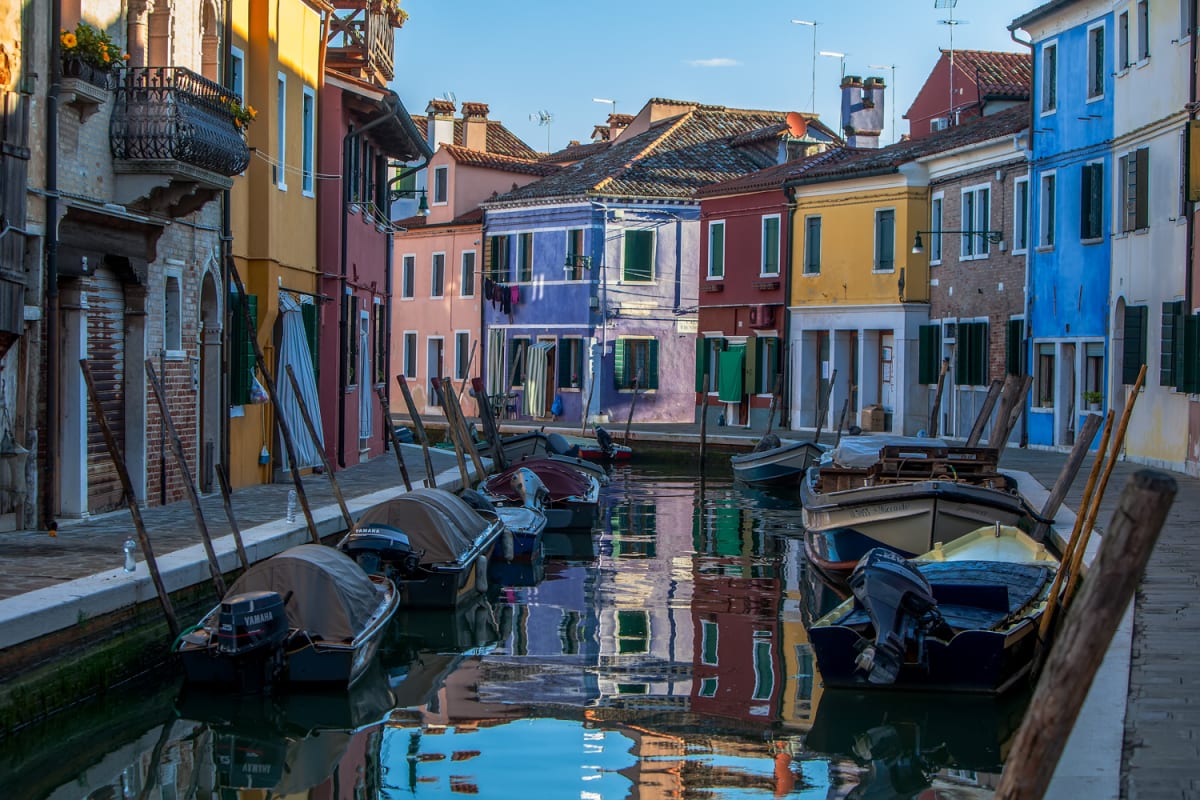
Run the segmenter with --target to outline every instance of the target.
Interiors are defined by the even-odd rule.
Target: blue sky
[[[808,0],[498,0],[401,0],[411,19],[397,32],[395,89],[411,113],[422,115],[429,100],[451,92],[458,101],[488,102],[491,114],[537,150],[559,149],[572,139],[588,142],[593,126],[603,123],[612,106],[593,102],[593,97],[616,100],[618,113],[636,113],[651,96],[747,108],[809,111],[813,108],[813,28],[790,23],[792,19],[816,20],[816,49],[845,53],[846,74],[878,74],[891,81],[892,70],[871,69],[869,65],[895,65],[895,84],[888,100],[895,103],[897,129],[908,132],[902,115],[950,39],[949,10],[935,7],[935,0],[907,0],[819,3]],[[955,49],[1022,50],[1010,39],[1007,24],[1042,1],[958,0],[953,28]],[[817,56],[815,109],[832,128],[838,128],[840,58]],[[540,110],[553,115],[548,127],[529,119]],[[889,107],[883,143],[893,140]]]

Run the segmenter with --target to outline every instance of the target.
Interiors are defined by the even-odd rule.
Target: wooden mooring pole
[[[245,549],[239,525],[232,507],[231,496],[231,490],[224,464],[216,463],[214,467],[222,495],[223,504],[226,516],[230,525],[240,563],[245,571],[250,566],[247,553]]]
[[[408,409],[410,418],[422,447],[426,471],[425,484],[429,487],[436,488],[436,479],[429,447],[428,437],[408,384],[406,376],[402,374],[395,376]]]
[[[630,432],[630,428],[636,404],[638,399],[640,384],[643,372],[639,369],[636,374],[633,383],[633,394],[631,398],[630,405],[622,441],[623,445],[628,446]]]
[[[431,384],[441,404],[447,425],[447,433],[454,448],[454,453],[459,470],[462,486],[465,488],[469,486],[469,479],[464,452],[465,446],[447,396],[453,395],[453,385],[440,378],[431,378]]]
[[[706,368],[703,373],[702,382],[702,388],[703,392],[701,404],[699,457],[700,461],[700,472],[703,476],[706,453],[707,443],[707,415],[709,400],[708,384],[709,380],[709,374]]]
[[[944,357],[941,362],[934,400],[928,422],[928,435],[933,438],[937,438],[939,431],[939,417],[940,408],[945,382],[949,367],[949,357]]]
[[[302,420],[320,460],[324,471],[330,483],[332,491],[345,521],[347,530],[353,527],[354,521],[351,515],[331,464],[329,462],[322,443],[302,395],[298,381],[295,376],[291,364],[286,364],[285,368]],[[292,461],[292,471],[298,470],[298,465]]]
[[[1112,637],[1137,587],[1177,491],[1176,480],[1165,473],[1141,469],[1127,483],[1077,603],[1071,609],[1054,644],[1022,724],[1014,740],[995,797],[999,800],[1036,800],[1044,795]]]
[[[991,381],[987,395],[970,431],[965,446],[970,447],[977,447],[1004,385],[999,379]]]
[[[833,369],[831,373],[831,377],[825,391],[820,399],[817,415],[817,423],[813,440],[814,445],[819,443],[819,438],[824,425],[825,419],[829,412],[829,404],[831,400],[832,393],[837,374],[837,370]]]
[[[401,475],[406,491],[412,491],[412,485],[401,448],[401,443],[392,420],[388,403],[387,396],[382,387],[378,387],[376,391],[380,404]]]
[[[503,451],[500,433],[496,421],[495,411],[493,409],[482,378],[477,377],[472,379],[471,383],[480,411],[480,418],[484,433],[492,448],[492,461],[497,470],[502,470],[507,467],[507,460]]]
[[[1097,414],[1088,414],[1067,460],[1064,464],[1039,515],[1046,521],[1038,522],[1032,537],[1038,542],[1045,541],[1052,521],[1073,483],[1103,418]],[[1103,454],[1103,447],[1108,441],[1108,426],[1106,426],[1100,450],[1097,455],[1097,465]],[[1089,480],[1089,491],[1093,481]]]
[[[168,593],[162,580],[134,491],[123,456],[118,446],[107,419],[86,358],[79,361],[94,415],[100,427],[102,435],[120,478],[126,502],[131,514],[140,545],[143,554],[171,633],[172,637],[178,636],[180,628]]]
[[[483,480],[487,473],[482,459],[479,453],[462,409],[458,396],[453,390],[452,382],[444,379],[442,387],[450,389],[445,393],[454,419],[454,423],[458,426],[460,433],[460,439],[464,447],[466,455],[470,458],[476,472],[476,480]],[[464,488],[468,488],[468,484],[464,482]]]
[[[172,452],[179,470],[200,536],[204,547],[211,576],[218,600],[222,599],[227,591],[222,572],[199,501],[199,496],[176,428],[160,382],[154,368],[152,359],[145,359],[144,367],[170,440]]]

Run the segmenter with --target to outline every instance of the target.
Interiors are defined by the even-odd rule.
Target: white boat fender
[[[483,555],[479,555],[476,559],[475,568],[476,566],[475,585],[476,590],[482,593],[486,593],[488,589],[488,578],[487,580],[488,565],[487,558]]]
[[[502,553],[506,561],[511,562],[515,554],[514,534],[506,527],[501,534]]]

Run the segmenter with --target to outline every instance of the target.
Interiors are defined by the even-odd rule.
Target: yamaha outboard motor
[[[396,582],[415,576],[419,571],[423,551],[413,547],[408,535],[398,528],[381,523],[373,523],[354,528],[337,547],[352,559],[369,574],[380,574]]]
[[[281,668],[283,644],[288,634],[288,626],[284,600],[276,591],[255,591],[237,594],[223,600],[218,613],[217,652],[234,660],[239,689],[243,692],[256,692],[271,682],[277,669]]]
[[[614,441],[610,433],[604,427],[596,426],[595,431],[598,445],[607,458],[611,458],[615,451]]]
[[[909,640],[915,640],[920,649],[920,638],[933,620],[941,621],[931,587],[924,575],[901,556],[884,548],[873,548],[859,561],[851,574],[849,585],[857,601],[867,613],[876,632],[875,641],[864,645],[856,660],[857,667],[866,673],[869,681],[876,684],[893,684],[904,662]]]
[[[545,509],[550,500],[550,492],[538,475],[528,468],[522,467],[513,472],[510,479],[510,484],[521,499],[523,506],[541,511]]]

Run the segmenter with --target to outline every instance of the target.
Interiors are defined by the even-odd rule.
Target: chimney
[[[455,105],[453,101],[441,99],[436,99],[429,102],[426,111],[428,117],[427,130],[427,140],[431,150],[436,151],[442,143],[454,143],[454,119]]]
[[[884,81],[877,77],[868,77],[864,83],[859,76],[847,75],[842,79],[842,126],[847,145],[851,147],[874,148],[879,147],[879,139],[884,123],[884,91],[886,87]]]
[[[487,136],[489,107],[486,103],[472,102],[464,102],[462,108],[464,123],[464,146],[468,149],[483,152],[487,152]]]
[[[614,142],[633,120],[633,116],[626,114],[618,114],[614,113],[609,115],[607,119],[609,132],[607,139]]]

